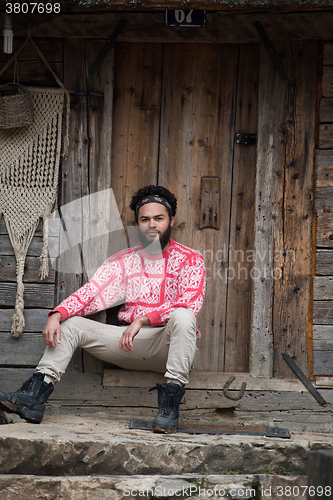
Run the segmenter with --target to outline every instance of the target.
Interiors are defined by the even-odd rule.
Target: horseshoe
[[[233,393],[229,392],[229,388],[231,384],[235,379],[235,376],[231,375],[229,378],[225,383],[223,388],[223,392],[226,397],[232,400],[236,401],[242,398],[244,394],[246,387],[246,383],[244,382],[242,383],[240,391],[236,394],[231,394]]]

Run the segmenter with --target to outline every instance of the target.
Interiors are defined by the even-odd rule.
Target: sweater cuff
[[[48,313],[48,317],[49,317],[56,312],[58,312],[60,313],[62,318],[61,319],[62,322],[67,319],[69,318],[69,316],[68,312],[65,308],[61,307],[57,307]]]
[[[154,311],[150,312],[147,312],[145,313],[149,320],[151,324],[151,326],[157,326],[161,324],[162,323],[160,314],[158,312]]]

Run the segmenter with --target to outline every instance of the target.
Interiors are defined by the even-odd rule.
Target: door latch
[[[244,144],[246,145],[251,144],[255,144],[257,139],[257,134],[252,134],[236,133],[235,136],[235,140],[236,144]]]

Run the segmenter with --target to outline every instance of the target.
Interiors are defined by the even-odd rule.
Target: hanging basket
[[[21,85],[16,83],[11,83],[0,86],[0,129],[4,129],[30,126],[33,122],[33,104],[31,96],[28,90]]]

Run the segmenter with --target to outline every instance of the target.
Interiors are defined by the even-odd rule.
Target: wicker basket
[[[33,124],[33,104],[31,96],[28,90],[21,85],[16,83],[8,84],[0,86],[0,129],[14,128],[27,126]]]

